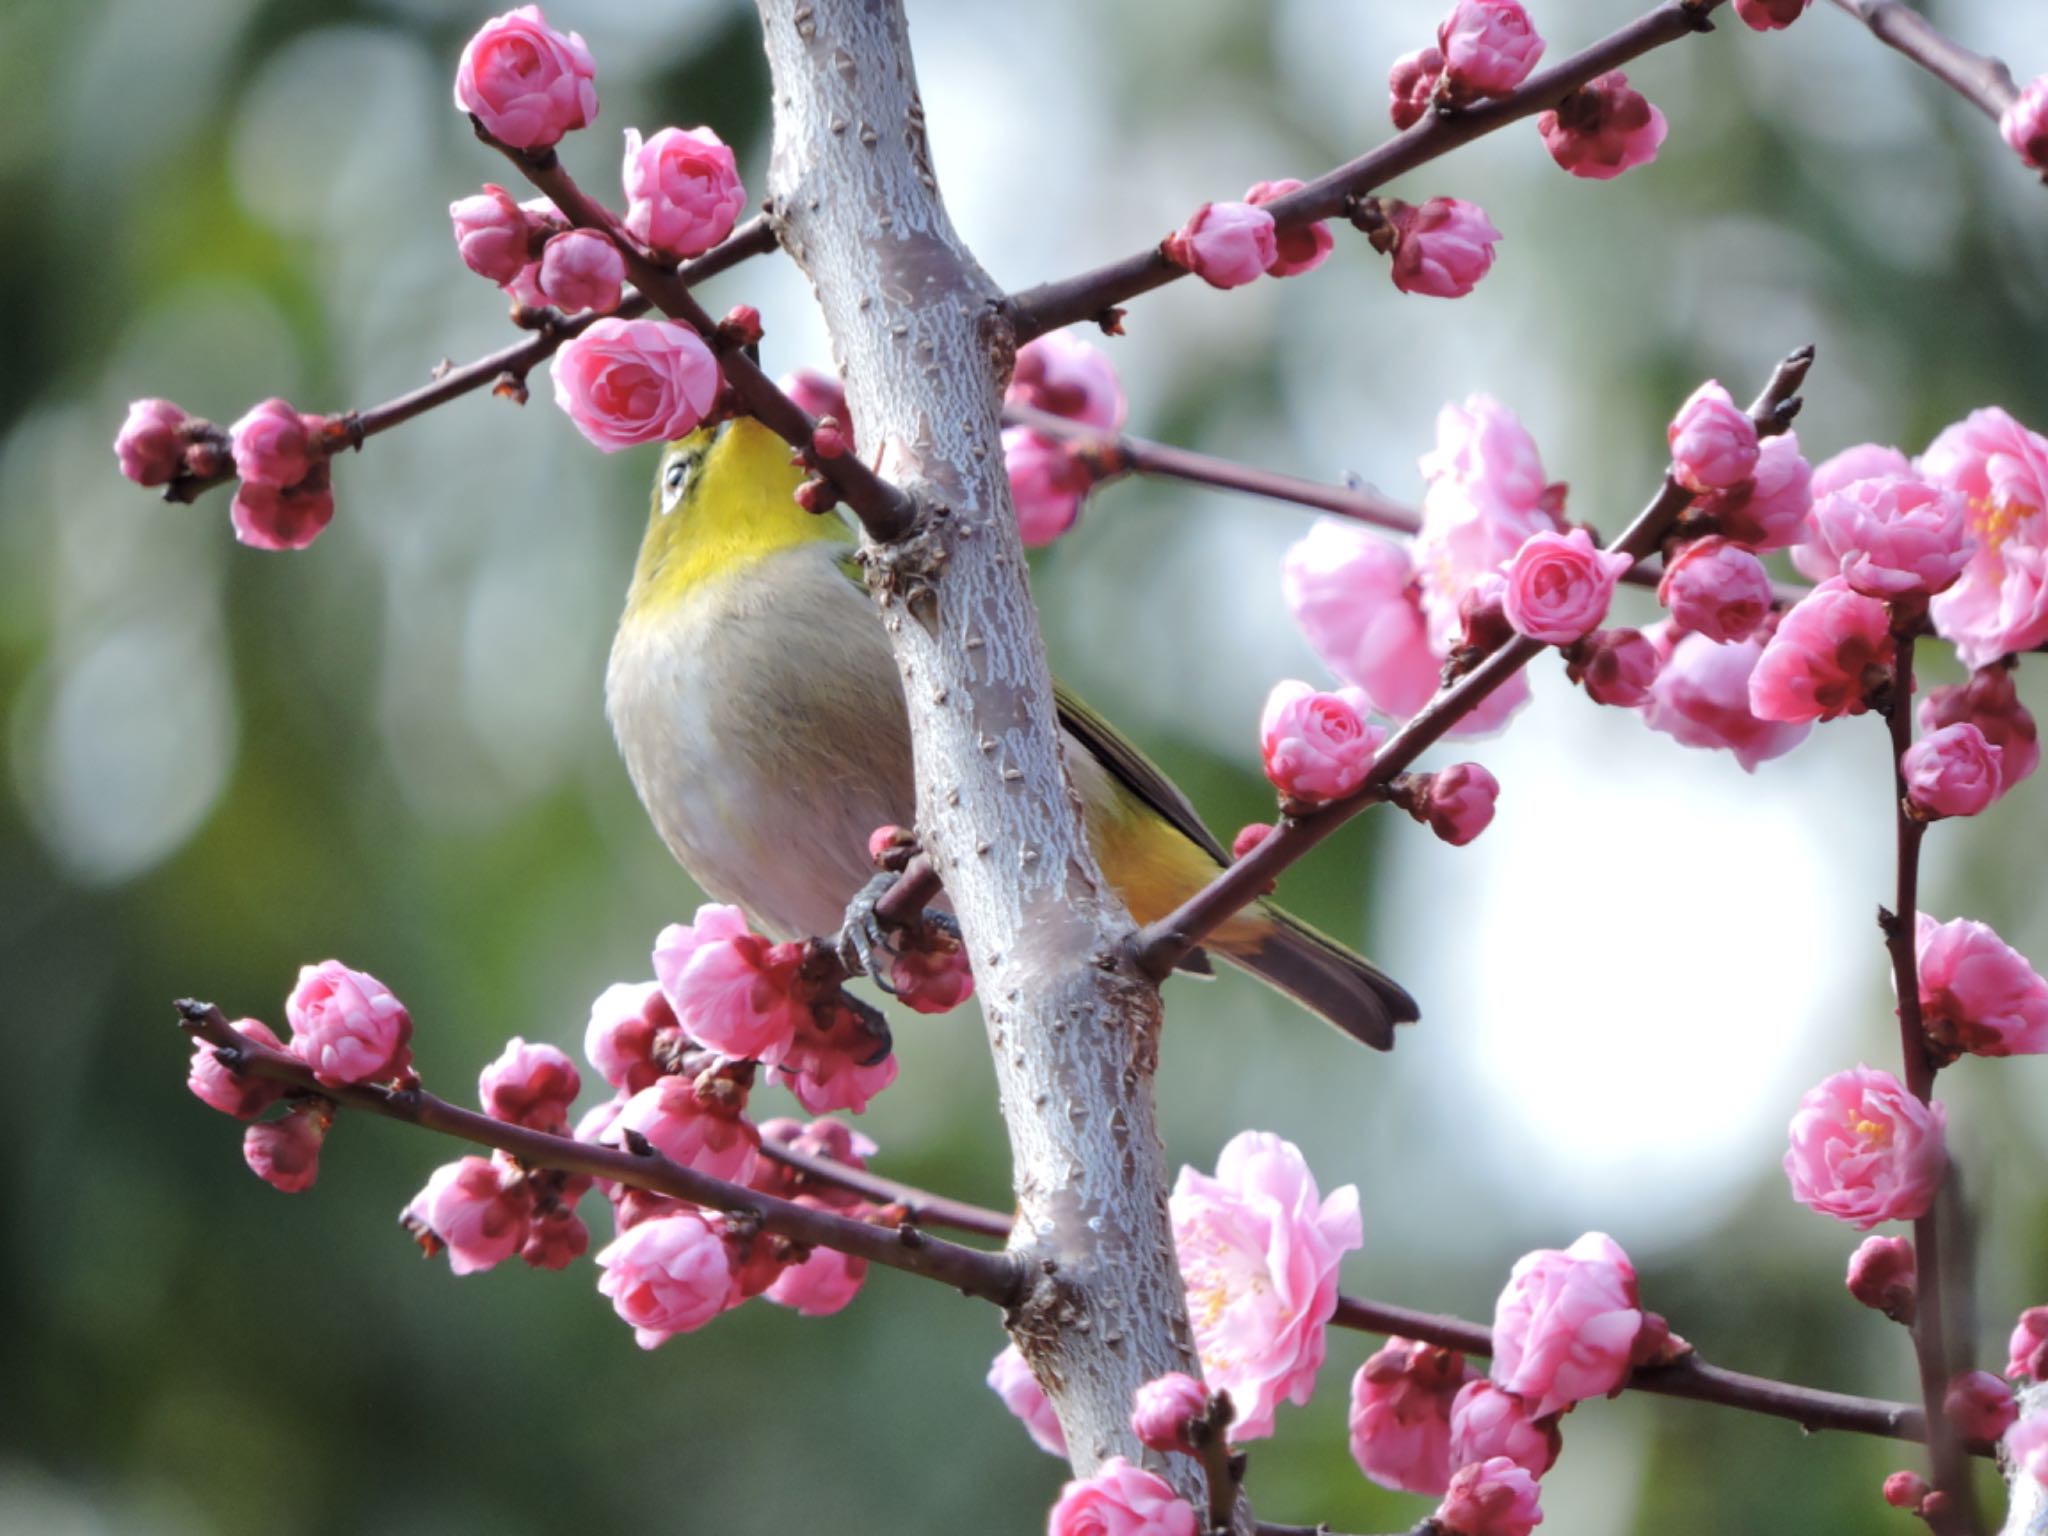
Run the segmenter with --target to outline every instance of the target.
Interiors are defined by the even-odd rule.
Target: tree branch
[[[1939,31],[1918,12],[1896,0],[1832,0],[1836,7],[1864,24],[1870,32],[1957,92],[1996,122],[2019,93],[2009,69],[2002,61],[1967,50]]]
[[[799,1172],[808,1179],[860,1195],[878,1204],[900,1206],[917,1225],[934,1225],[1006,1240],[1016,1224],[1014,1216],[949,1198],[824,1157],[805,1153],[785,1144],[763,1140],[760,1153]]]
[[[1577,87],[1660,46],[1696,32],[1713,30],[1709,15],[1722,0],[1666,0],[1650,12],[1557,65],[1532,76],[1513,93],[1452,112],[1435,112],[1378,148],[1263,206],[1282,230],[1345,215],[1352,203],[1388,181],[1505,125],[1551,108]],[[1115,306],[1187,275],[1155,246],[1105,266],[1013,295],[1005,305],[1020,342],[1081,320],[1112,321]]]

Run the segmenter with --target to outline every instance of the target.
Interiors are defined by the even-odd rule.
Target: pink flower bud
[[[689,131],[669,126],[644,141],[638,129],[626,129],[623,177],[628,204],[623,224],[628,231],[659,254],[674,258],[688,258],[713,248],[729,235],[746,200],[733,152],[708,126]]]
[[[1465,1466],[1503,1455],[1539,1478],[1556,1462],[1563,1441],[1557,1418],[1532,1419],[1527,1402],[1483,1379],[1470,1382],[1460,1389],[1451,1407],[1449,1453],[1452,1466]]]
[[[412,1024],[406,1009],[378,979],[330,960],[302,968],[296,985],[285,1006],[293,1033],[289,1046],[323,1084],[338,1086],[386,1080],[409,1067]]]
[[[1396,201],[1386,205],[1386,214],[1394,237],[1392,277],[1397,288],[1406,293],[1452,299],[1469,293],[1493,266],[1495,245],[1502,237],[1479,206],[1453,198],[1437,197],[1417,207]]]
[[[203,1040],[195,1041],[187,1082],[188,1089],[206,1105],[241,1120],[253,1120],[285,1093],[285,1085],[247,1072],[237,1073],[222,1062],[214,1047]],[[237,1021],[232,1026],[237,1034],[276,1051],[286,1050],[284,1044],[266,1024],[254,1018]]]
[[[1416,714],[1437,691],[1442,663],[1431,649],[1416,566],[1408,548],[1338,518],[1324,517],[1287,551],[1282,568],[1283,598],[1312,649],[1340,678],[1363,689],[1377,711],[1402,719]]]
[[[1444,60],[1439,95],[1450,106],[1463,106],[1482,98],[1508,95],[1528,77],[1546,47],[1519,0],[1457,0],[1439,26],[1436,39]]]
[[[1492,821],[1499,789],[1498,780],[1483,766],[1470,762],[1456,764],[1429,776],[1418,804],[1419,819],[1425,821],[1440,839],[1456,847],[1473,841]]]
[[[183,467],[185,440],[184,428],[190,419],[182,409],[166,399],[148,398],[133,401],[113,445],[122,475],[141,486],[152,487],[167,483],[177,476]]]
[[[862,1113],[870,1101],[894,1081],[900,1068],[886,1038],[870,1034],[868,1023],[860,1014],[840,1006],[823,1004],[814,1009],[801,1011],[795,1040],[777,1067],[782,1080],[809,1114]]]
[[[1981,1443],[1996,1443],[2018,1417],[2018,1408],[2012,1388],[1997,1376],[1987,1371],[1977,1370],[1958,1375],[1950,1384],[1943,1399],[1943,1413],[1962,1439]]]
[[[747,1183],[754,1169],[760,1137],[758,1130],[741,1112],[743,1099],[737,1104],[722,1094],[701,1092],[697,1080],[666,1075],[627,1101],[602,1135],[603,1145],[626,1146],[629,1132],[643,1137],[652,1147],[675,1162],[705,1174],[736,1183]]]
[[[1739,18],[1753,30],[1766,31],[1785,28],[1797,20],[1812,0],[1734,0],[1734,8]]]
[[[1969,562],[1976,542],[1970,534],[1966,507],[1960,496],[1912,476],[1861,479],[1816,499],[1809,524],[1816,543],[1852,589],[1871,597],[1892,598],[1911,593],[1933,594],[1949,588]]]
[[[2029,82],[2000,116],[1999,126],[2002,136],[2024,162],[2038,170],[2048,171],[2048,75],[2041,75]]]
[[[1067,1444],[1054,1410],[1017,1346],[1011,1343],[994,1358],[986,1377],[988,1387],[997,1394],[1006,1408],[1022,1422],[1035,1444],[1049,1455],[1066,1458]]]
[[[1026,428],[1012,427],[1002,433],[1006,467],[1021,537],[1027,547],[1042,547],[1069,530],[1077,519],[1081,501],[1094,482],[1093,472],[1062,441]]]
[[[1814,1210],[1865,1230],[1882,1221],[1916,1219],[1930,1208],[1947,1168],[1944,1137],[1945,1107],[1940,1103],[1923,1104],[1888,1072],[1861,1066],[1831,1076],[1806,1093],[1790,1125],[1790,1145],[1783,1161],[1794,1199]]]
[[[606,318],[596,321],[560,349],[551,365],[556,402],[589,441],[605,452],[687,436],[713,407],[721,384],[718,362],[704,342],[690,329],[664,320]]]
[[[1865,1239],[1851,1256],[1846,1277],[1847,1289],[1857,1301],[1903,1324],[1911,1324],[1917,1305],[1917,1260],[1912,1244],[1902,1237],[1874,1236]]]
[[[1360,690],[1352,687],[1321,693],[1306,683],[1290,680],[1277,684],[1270,694],[1260,722],[1261,752],[1265,774],[1284,797],[1308,803],[1340,798],[1357,789],[1369,771],[1374,753],[1389,735],[1385,728],[1367,721],[1372,701]]]
[[[623,256],[609,238],[590,230],[576,229],[551,237],[543,249],[536,281],[541,291],[554,306],[568,314],[586,311],[608,312],[618,307],[626,271]]]
[[[1752,479],[1702,497],[1697,504],[1723,535],[1758,552],[1787,547],[1802,537],[1813,501],[1813,470],[1802,455],[1796,433],[1786,432],[1762,441]],[[1816,581],[1834,572],[1826,571],[1815,576]]]
[[[1752,477],[1758,462],[1761,444],[1754,423],[1717,381],[1708,381],[1693,392],[1666,430],[1673,458],[1673,472],[1680,484],[1697,493],[1731,488]]]
[[[1434,1517],[1442,1529],[1457,1536],[1527,1536],[1542,1519],[1537,1481],[1525,1468],[1505,1456],[1499,1456],[1461,1468],[1452,1476],[1446,1494]]]
[[[2009,1360],[2005,1373],[2012,1378],[2024,1378],[2036,1382],[2048,1382],[2048,1307],[2031,1307],[2021,1313],[2009,1339]]]
[[[1924,816],[1971,816],[1982,812],[1999,796],[2001,750],[1989,743],[1975,724],[1963,723],[1942,728],[1915,741],[1902,756],[1900,765],[1911,804]]]
[[[618,1315],[634,1329],[637,1344],[651,1350],[677,1334],[695,1331],[726,1308],[733,1272],[725,1240],[706,1215],[690,1209],[644,1221],[622,1233],[596,1256],[603,1273],[597,1289],[611,1300]]]
[[[1792,750],[1812,731],[1810,723],[1781,723],[1760,718],[1750,710],[1750,684],[1764,645],[1759,638],[1719,645],[1699,635],[1680,636],[1656,678],[1644,711],[1645,723],[1690,747],[1731,750],[1745,771],[1754,772],[1758,765]]]
[[[1902,1469],[1887,1476],[1882,1486],[1882,1496],[1889,1506],[1916,1513],[1932,1490],[1925,1478],[1909,1470]]]
[[[1631,628],[1599,629],[1580,642],[1570,654],[1568,674],[1597,704],[1636,709],[1649,701],[1661,664],[1657,649],[1641,631]]]
[[[1395,61],[1389,75],[1390,117],[1396,129],[1405,130],[1421,120],[1428,112],[1439,83],[1444,57],[1436,47],[1426,47],[1402,56]]]
[[[477,117],[492,136],[515,149],[539,150],[554,145],[569,131],[587,126],[598,115],[594,62],[580,34],[551,31],[539,6],[526,4],[485,23],[463,49],[454,84],[456,107]]]
[[[888,974],[898,1002],[922,1014],[939,1014],[951,1011],[974,993],[972,968],[963,947],[955,941],[948,940],[905,950],[891,957]]]
[[[530,1221],[526,1239],[520,1251],[520,1257],[529,1267],[551,1271],[563,1270],[588,1250],[590,1238],[586,1225],[574,1211],[561,1205],[537,1212]]]
[[[778,381],[778,387],[815,421],[834,419],[851,435],[852,423],[844,389],[837,376],[812,368],[801,368],[785,374]]]
[[[2000,749],[1999,794],[2007,792],[2034,772],[2041,760],[2035,719],[2019,700],[2011,668],[1996,664],[1975,672],[1967,684],[1931,689],[1920,701],[1916,715],[1921,732],[1931,733],[1951,724],[1967,723],[1976,726],[1989,743]]]
[[[1073,420],[1109,434],[1122,428],[1126,417],[1126,400],[1114,367],[1105,351],[1065,329],[1036,338],[1019,349],[1005,400]]]
[[[1658,588],[1658,601],[1668,608],[1678,629],[1703,634],[1717,643],[1745,639],[1759,627],[1772,608],[1771,580],[1760,561],[1748,549],[1716,535],[1689,542],[1666,567]]]
[[[662,1072],[655,1059],[657,1044],[664,1036],[672,1038],[680,1032],[673,1012],[658,982],[612,984],[593,1003],[585,1037],[586,1059],[614,1089],[630,1094],[652,1085]]]
[[[478,1088],[484,1111],[493,1118],[553,1134],[565,1134],[568,1128],[568,1108],[582,1088],[580,1075],[570,1057],[553,1045],[529,1043],[515,1035],[498,1058],[483,1070]]]
[[[450,204],[449,213],[460,256],[469,269],[499,285],[512,283],[531,259],[529,247],[531,228],[526,214],[502,186],[486,183],[480,192]]]
[[[1385,1488],[1427,1494],[1441,1494],[1448,1485],[1453,1465],[1450,1449],[1452,1403],[1471,1374],[1461,1353],[1400,1338],[1390,1338],[1385,1346],[1369,1358],[1352,1379],[1349,1424],[1350,1451],[1365,1477]]]
[[[230,507],[231,526],[238,541],[248,547],[273,551],[305,549],[331,521],[336,507],[325,461],[312,468],[306,479],[287,488],[248,480],[238,485]]]
[[[1508,621],[1520,635],[1549,644],[1570,644],[1594,630],[1606,616],[1617,581],[1634,563],[1630,555],[1603,552],[1583,528],[1566,533],[1544,532],[1531,536],[1516,553],[1507,570],[1503,607]]]
[[[1554,162],[1572,175],[1588,179],[1607,180],[1653,160],[1667,133],[1666,118],[1644,96],[1628,87],[1625,73],[1612,70],[1572,92],[1555,108],[1538,116],[1537,127]]]
[[[1838,576],[1815,587],[1787,613],[1765,645],[1749,681],[1750,708],[1758,718],[1788,722],[1829,720],[1864,712],[1887,681],[1895,650],[1885,603],[1852,591]]]
[[[294,485],[306,479],[320,455],[312,433],[308,429],[308,420],[283,399],[271,398],[252,408],[230,428],[236,473],[246,482],[282,487]]]
[[[682,1028],[697,1041],[728,1056],[772,1063],[782,1058],[795,1034],[802,1006],[793,995],[799,956],[751,932],[739,908],[709,904],[699,908],[691,925],[670,924],[658,935],[653,957],[656,974]]]
[[[1525,1400],[1535,1418],[1547,1417],[1583,1399],[1610,1394],[1626,1381],[1645,1318],[1639,1307],[1636,1274],[1625,1253],[1606,1234],[1587,1233],[1566,1250],[1535,1250],[1517,1261],[1497,1302],[1493,1326],[1494,1356],[1490,1375],[1497,1385]]]
[[[1189,1425],[1205,1417],[1210,1399],[1202,1384],[1184,1373],[1172,1372],[1142,1385],[1134,1395],[1131,1426],[1140,1443],[1154,1451],[1198,1454],[1189,1436]]]
[[[1049,1516],[1047,1536],[1195,1536],[1202,1525],[1193,1507],[1179,1497],[1167,1482],[1155,1474],[1131,1465],[1120,1455],[1105,1460],[1091,1476],[1067,1482]]]
[[[2015,1423],[2007,1432],[2003,1441],[2004,1452],[2016,1473],[2030,1476],[2048,1487],[2048,1416],[2036,1414]]]
[[[1261,844],[1273,830],[1273,823],[1249,823],[1239,829],[1231,844],[1231,857],[1233,862],[1241,860]]]
[[[2004,943],[1988,925],[1966,919],[1940,923],[1925,912],[1917,914],[1916,937],[1918,979],[1924,1025],[1930,1038],[1946,1049],[1990,1057],[2048,1052],[2048,984],[2021,954]]]
[[[1334,248],[1334,237],[1322,220],[1286,229],[1276,229],[1277,259],[1267,267],[1268,275],[1279,278],[1303,274],[1321,265]],[[1260,206],[1301,189],[1306,184],[1296,178],[1257,182],[1247,191],[1246,201],[1254,206]]]
[[[1253,282],[1280,258],[1273,217],[1247,202],[1205,203],[1181,228],[1162,243],[1161,250],[1167,260],[1222,290]]]
[[[502,1169],[489,1158],[470,1156],[437,1168],[424,1188],[405,1209],[406,1225],[424,1229],[447,1248],[452,1272],[461,1275],[485,1271],[520,1251],[527,1241],[532,1202],[530,1190],[514,1169]]]
[[[309,1188],[317,1181],[319,1153],[329,1126],[326,1117],[317,1110],[296,1107],[278,1120],[251,1123],[244,1134],[243,1151],[245,1162],[254,1174],[283,1193],[299,1193]]]
[[[772,1303],[786,1307],[808,1318],[834,1315],[850,1304],[863,1285],[868,1261],[819,1246],[798,1263],[784,1267],[762,1293]],[[816,1203],[809,1197],[803,1197],[806,1203]]]

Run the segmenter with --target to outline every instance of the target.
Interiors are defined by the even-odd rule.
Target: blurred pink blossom
[[[2009,946],[1987,924],[1960,918],[1944,923],[1921,911],[1916,918],[1917,969],[1923,1021],[1930,1038],[1950,1049],[1988,1057],[2048,1053],[2048,984],[2023,955]]]
[[[1932,601],[1931,615],[1938,633],[1955,644],[1964,664],[1976,668],[2048,641],[2048,440],[2026,428],[2003,409],[1981,409],[1943,431],[1917,460],[1917,470],[1925,479],[1963,496],[1976,548],[1960,579]]]
[[[1899,763],[1910,803],[1924,816],[1971,816],[1981,813],[1999,796],[2001,784],[2001,750],[1989,742],[1975,724],[1959,723],[1923,735],[1906,750]]]
[[[1204,1386],[1186,1373],[1171,1372],[1142,1385],[1134,1395],[1131,1422],[1133,1433],[1149,1450],[1197,1454],[1188,1434],[1188,1424],[1205,1416],[1210,1398]]]
[[[1056,330],[1032,340],[1018,350],[1006,400],[1079,422],[1106,433],[1118,432],[1125,423],[1127,400],[1108,352],[1068,330]]]
[[[1440,1527],[1454,1536],[1527,1536],[1543,1519],[1536,1479],[1518,1463],[1503,1455],[1460,1468],[1451,1478],[1447,1492],[1434,1517]]]
[[[1644,713],[1645,723],[1690,747],[1730,750],[1745,770],[1753,773],[1758,765],[1793,750],[1811,731],[1809,722],[1786,723],[1762,719],[1751,711],[1750,683],[1764,646],[1759,638],[1719,645],[1700,635],[1679,636],[1654,683]]]
[[[674,1336],[700,1328],[727,1307],[733,1268],[723,1235],[702,1212],[684,1210],[635,1224],[597,1254],[596,1262],[604,1272],[597,1288],[611,1300],[619,1316],[634,1328],[637,1343],[650,1350]]]
[[[1916,710],[1919,729],[1929,734],[1946,726],[1963,723],[1974,725],[1990,743],[2000,749],[1998,793],[2004,794],[2035,771],[2041,758],[2035,719],[2019,700],[2012,668],[1995,664],[1975,672],[1965,685],[1932,688],[1922,697]]]
[[[237,1073],[223,1063],[213,1046],[202,1040],[195,1040],[187,1081],[188,1089],[206,1105],[241,1120],[253,1120],[284,1094],[286,1085],[248,1072]],[[287,1048],[267,1024],[249,1017],[233,1023],[235,1033],[275,1051],[283,1052]]]
[[[1689,397],[1667,429],[1674,476],[1685,488],[1701,493],[1729,489],[1751,478],[1759,461],[1760,443],[1754,423],[1717,381],[1707,381]]]
[[[448,1251],[451,1269],[457,1276],[485,1271],[520,1251],[527,1239],[533,1199],[523,1179],[511,1177],[491,1159],[471,1155],[436,1168],[424,1188],[405,1209],[407,1223],[429,1231]]]
[[[1864,712],[1888,678],[1895,651],[1886,604],[1851,590],[1841,577],[1831,577],[1808,593],[1784,616],[1766,643],[1749,681],[1750,709],[1760,718],[1790,723],[1827,720]]]
[[[620,1091],[630,1094],[651,1085],[661,1074],[654,1057],[658,1038],[680,1032],[675,1016],[658,982],[612,984],[593,1002],[585,1036],[585,1057],[604,1080]]]
[[[1397,288],[1406,293],[1443,298],[1458,298],[1470,293],[1492,267],[1495,245],[1502,237],[1481,207],[1458,199],[1437,196],[1417,207],[1396,200],[1386,205],[1386,215],[1396,240],[1393,253],[1392,278]]]
[[[460,57],[453,95],[458,108],[476,116],[496,139],[515,148],[536,150],[555,145],[567,132],[587,126],[598,115],[594,61],[580,34],[553,32],[538,5],[524,5],[486,22],[469,41]]]
[[[1390,118],[1396,129],[1405,130],[1421,120],[1429,111],[1443,68],[1443,56],[1435,46],[1415,50],[1397,59],[1391,68],[1389,78]]]
[[[1911,1242],[1901,1237],[1874,1235],[1863,1240],[1850,1259],[1846,1279],[1847,1289],[1857,1301],[1899,1322],[1911,1324],[1917,1304],[1917,1258]]]
[[[1968,1441],[1991,1443],[1998,1441],[2018,1416],[2018,1408],[2012,1388],[1998,1376],[1982,1369],[1960,1374],[1952,1380],[1943,1398],[1943,1413],[1960,1437]]]
[[[1724,537],[1710,536],[1689,541],[1665,567],[1657,592],[1659,602],[1669,609],[1676,627],[1721,642],[1745,639],[1757,630],[1771,610],[1773,598],[1769,575],[1752,551]]]
[[[277,1120],[252,1122],[244,1132],[243,1153],[246,1164],[258,1177],[283,1193],[299,1193],[311,1187],[317,1180],[319,1155],[328,1127],[326,1119],[316,1110],[296,1107]]]
[[[1431,649],[1420,600],[1420,587],[1408,548],[1344,520],[1325,516],[1288,550],[1282,566],[1282,593],[1288,607],[1317,656],[1345,681],[1363,689],[1375,711],[1403,720],[1417,713],[1436,692],[1443,659]]]
[[[754,1168],[761,1135],[741,1111],[743,1106],[722,1093],[701,1091],[696,1080],[666,1075],[625,1102],[602,1136],[603,1145],[625,1146],[628,1132],[639,1134],[658,1151],[680,1165],[734,1183],[747,1183]]]
[[[1275,226],[1271,215],[1247,202],[1226,201],[1204,204],[1182,227],[1161,244],[1166,259],[1222,290],[1253,282],[1273,265],[1279,256]]]
[[[1929,1210],[1947,1168],[1944,1140],[1945,1108],[1941,1103],[1922,1104],[1890,1073],[1860,1065],[1829,1077],[1805,1094],[1790,1126],[1790,1145],[1782,1162],[1795,1200],[1816,1211],[1866,1230],[1882,1221],[1915,1219]]]
[[[1463,1466],[1505,1455],[1538,1479],[1554,1464],[1561,1449],[1562,1435],[1555,1416],[1540,1420],[1532,1416],[1530,1406],[1523,1398],[1503,1390],[1488,1379],[1473,1380],[1460,1389],[1452,1406],[1450,1420],[1450,1454],[1452,1466]]]
[[[1440,1495],[1448,1485],[1453,1465],[1450,1449],[1452,1404],[1471,1374],[1461,1353],[1394,1336],[1362,1365],[1352,1380],[1348,1438],[1353,1458],[1367,1478],[1389,1489]]]
[[[575,229],[551,237],[543,248],[537,279],[538,288],[553,305],[568,315],[587,311],[610,312],[618,307],[626,274],[625,262],[616,245],[608,238],[591,230]]]
[[[1267,268],[1268,275],[1281,278],[1304,274],[1320,266],[1333,251],[1335,240],[1324,221],[1315,221],[1287,229],[1275,229],[1277,257]],[[1284,178],[1255,183],[1246,193],[1246,203],[1258,207],[1302,188],[1306,184],[1298,179]]]
[[[1795,433],[1787,432],[1763,440],[1751,479],[1700,498],[1699,505],[1722,535],[1762,553],[1792,545],[1803,536],[1813,501],[1813,471],[1803,456]],[[1825,570],[1815,580],[1834,572]]]
[[[739,907],[709,903],[699,907],[690,925],[669,924],[657,937],[652,959],[659,983],[682,1029],[692,1038],[725,1055],[774,1063],[788,1050],[804,1007],[792,994],[799,957],[789,946],[775,946],[751,931]]]
[[[1739,18],[1752,29],[1762,31],[1780,29],[1790,26],[1804,11],[1812,0],[1734,0],[1734,8]]]
[[[1122,1456],[1111,1456],[1092,1475],[1067,1482],[1048,1517],[1047,1536],[1196,1536],[1202,1524],[1193,1507],[1183,1500],[1162,1477],[1128,1463]]]
[[[1064,441],[1025,427],[1009,427],[1002,432],[1005,463],[1021,537],[1027,548],[1047,545],[1074,526],[1083,499],[1096,481],[1093,471]]]
[[[512,283],[532,258],[529,248],[530,225],[526,213],[502,186],[486,183],[478,193],[449,204],[449,214],[461,259],[472,271],[500,285]]]
[[[1553,160],[1573,176],[1605,181],[1654,160],[1668,130],[1665,116],[1641,94],[1628,86],[1626,74],[1617,70],[1599,76],[1567,95],[1557,107],[1539,115],[1536,126]]]
[[[515,1035],[496,1060],[482,1070],[478,1087],[484,1111],[495,1119],[554,1134],[567,1133],[569,1107],[581,1089],[581,1078],[572,1060],[562,1050],[545,1043],[532,1044]]]
[[[2048,171],[2048,73],[2036,77],[2022,88],[2000,116],[1999,127],[2004,139],[2025,163],[2040,171]]]
[[[2036,1306],[2022,1311],[2009,1338],[2009,1361],[2005,1370],[2008,1377],[2023,1378],[2036,1382],[2048,1382],[2048,1306]]]
[[[1584,1235],[1565,1250],[1536,1250],[1518,1259],[1497,1302],[1493,1327],[1494,1356],[1490,1375],[1497,1385],[1527,1401],[1534,1417],[1546,1417],[1583,1399],[1612,1393],[1625,1382],[1646,1319],[1638,1304],[1636,1273],[1623,1250],[1606,1234],[1595,1232]]]
[[[987,1383],[1013,1415],[1023,1423],[1034,1442],[1049,1455],[1065,1458],[1068,1446],[1053,1408],[1016,1345],[1011,1343],[995,1357],[987,1374]]]
[[[1449,106],[1465,106],[1479,99],[1507,95],[1528,78],[1546,46],[1520,0],[1456,0],[1437,30],[1437,44],[1444,60],[1439,95]]]
[[[1892,598],[1912,593],[1932,594],[1949,588],[1969,562],[1974,546],[1962,497],[1913,476],[1863,478],[1816,498],[1811,514],[1811,531],[1819,553],[1852,589],[1871,597]]]

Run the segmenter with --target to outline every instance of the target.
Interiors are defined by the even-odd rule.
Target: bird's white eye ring
[[[663,511],[671,511],[678,504],[687,481],[690,466],[687,460],[679,458],[670,464],[664,474],[663,489]]]

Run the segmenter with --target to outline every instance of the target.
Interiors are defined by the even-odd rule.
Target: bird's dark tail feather
[[[1276,908],[1267,907],[1274,925],[1254,947],[1233,948],[1226,957],[1294,998],[1355,1039],[1377,1050],[1392,1049],[1395,1025],[1419,1019],[1418,1005],[1407,991],[1363,957]]]

